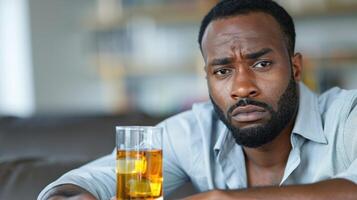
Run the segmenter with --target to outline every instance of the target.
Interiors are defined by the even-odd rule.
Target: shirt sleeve
[[[86,190],[98,199],[109,199],[115,195],[115,187],[116,183],[115,172],[115,152],[112,154],[108,155],[87,164],[77,169],[68,172],[55,181],[44,188],[39,195],[37,200],[43,200],[43,196],[51,189],[57,186],[65,184],[73,184],[78,186]]]
[[[178,127],[175,127],[175,124],[167,125],[169,124],[165,121],[159,125],[162,126],[164,130],[163,135],[164,145],[163,149],[164,153],[163,157],[164,165],[164,171],[163,175],[164,177],[164,196],[170,195],[174,191],[185,183],[189,181],[189,179],[187,175],[183,169],[176,154],[174,146],[182,146],[179,144],[180,139],[174,138],[178,135],[171,135],[177,132]],[[183,137],[182,136],[177,137]]]
[[[355,99],[354,106],[354,107],[348,116],[345,124],[343,133],[344,135],[343,140],[343,144],[345,153],[345,157],[347,158],[346,164],[347,162],[348,164],[347,170],[341,173],[336,175],[335,178],[341,178],[349,180],[357,184],[357,104],[357,99]]]

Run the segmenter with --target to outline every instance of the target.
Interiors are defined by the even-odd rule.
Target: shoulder
[[[336,117],[341,118],[348,118],[352,110],[356,107],[357,103],[357,90],[347,90],[336,87],[335,87],[320,95],[318,100],[319,102],[319,106],[320,110],[323,115],[331,114],[332,115],[336,118]]]
[[[164,133],[164,140],[170,140],[170,143],[177,144],[187,144],[187,140],[196,140],[202,137],[202,132],[210,132],[209,128],[211,127],[213,112],[213,107],[210,101],[207,102],[197,103],[193,105],[191,109],[175,115],[166,119],[166,120],[162,121],[158,126],[163,127]],[[202,127],[205,127],[205,130],[202,130]]]
[[[169,118],[160,123],[159,126],[162,126],[164,131],[163,139],[164,143],[164,151],[166,160],[170,160],[170,162],[174,162],[179,163],[178,165],[186,171],[190,171],[193,165],[192,163],[197,163],[195,158],[199,156],[201,152],[205,149],[204,144],[201,140],[207,140],[207,137],[204,137],[204,134],[210,134],[211,130],[211,121],[213,113],[212,106],[210,102],[200,103],[194,104],[190,110],[180,113]]]
[[[354,159],[357,159],[357,105],[355,104],[353,108],[349,114],[344,125],[344,147],[350,149],[348,157],[350,162],[351,161]]]
[[[330,132],[330,136],[336,139],[337,152],[339,153],[340,158],[343,158],[345,166],[348,166],[353,160],[357,158],[357,90],[345,90],[338,88],[334,88],[322,94],[319,98],[320,106],[322,110],[323,116],[325,123],[325,132]]]
[[[206,102],[199,103],[193,104],[193,105],[191,109],[175,115],[163,121],[160,125],[164,126],[165,130],[166,128],[169,132],[177,130],[184,131],[188,131],[190,132],[195,129],[201,124],[203,124],[209,122],[212,117],[213,112],[213,108],[212,104],[208,101]]]

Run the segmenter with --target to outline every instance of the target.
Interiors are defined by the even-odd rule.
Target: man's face
[[[272,16],[258,12],[213,21],[207,28],[202,41],[202,50],[206,65],[205,67],[209,91],[212,102],[218,115],[231,131],[238,144],[249,147],[258,147],[272,141],[288,124],[295,116],[298,104],[297,86],[296,82],[300,77],[301,59],[300,54],[290,58],[284,37],[279,25]]]

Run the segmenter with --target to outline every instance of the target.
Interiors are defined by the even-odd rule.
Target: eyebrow
[[[213,59],[209,64],[210,66],[221,65],[225,65],[229,64],[233,62],[234,58],[227,57],[225,58],[221,58]]]
[[[256,52],[248,53],[242,56],[244,57],[244,58],[252,60],[256,59],[260,57],[273,51],[271,48],[264,48]],[[230,64],[230,63],[234,62],[234,58],[230,57],[225,57],[227,58],[217,58],[212,60],[209,64],[209,66],[224,65]]]
[[[273,51],[271,48],[264,48],[256,52],[250,53],[244,55],[245,58],[253,60],[254,59],[256,59],[260,57]]]

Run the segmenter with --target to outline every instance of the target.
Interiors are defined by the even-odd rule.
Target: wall
[[[66,113],[77,114],[84,113],[101,112],[109,110],[108,105],[110,104],[105,97],[105,87],[98,76],[94,63],[90,59],[88,50],[90,43],[90,32],[84,28],[83,23],[86,13],[94,4],[96,0],[77,0],[73,1],[61,0],[29,0],[30,12],[30,18],[32,46],[34,80],[36,113],[38,114],[59,113]]]

